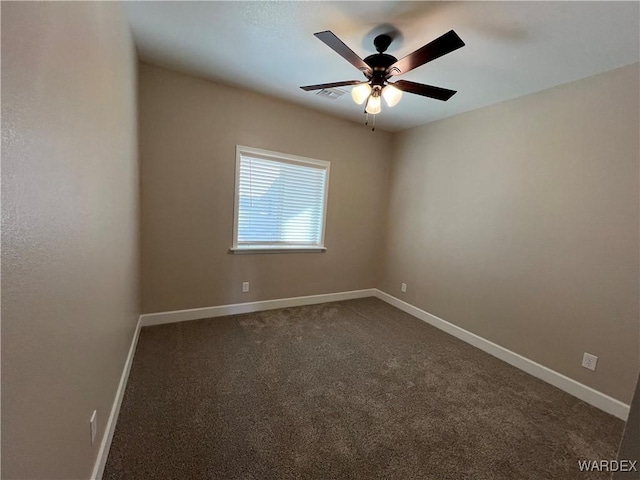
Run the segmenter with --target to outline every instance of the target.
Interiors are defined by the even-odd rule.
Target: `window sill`
[[[317,247],[295,246],[275,246],[271,247],[262,246],[258,247],[233,247],[229,249],[229,253],[236,254],[259,254],[288,253],[322,253],[326,251],[326,247]]]

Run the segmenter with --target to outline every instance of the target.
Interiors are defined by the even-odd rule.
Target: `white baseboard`
[[[405,312],[453,336],[486,352],[533,376],[544,381],[597,408],[626,421],[629,414],[630,406],[622,402],[531,360],[444,320],[382,291],[376,289],[376,297]]]
[[[365,289],[361,290],[315,295],[287,298],[226,305],[146,314],[141,315],[141,326],[147,326],[209,318],[282,308],[339,301],[376,296],[376,289]]]
[[[130,348],[125,363],[112,408],[103,435],[99,450],[91,477],[92,480],[101,480],[103,475],[115,429],[129,375],[133,360],[141,327],[141,317],[139,317],[134,333]]]

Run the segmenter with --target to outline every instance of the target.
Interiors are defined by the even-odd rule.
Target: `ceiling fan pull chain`
[[[365,119],[365,126],[368,125],[369,114],[365,111],[366,116]]]
[[[375,120],[376,116],[374,115],[373,114],[372,130],[373,133],[375,130]]]

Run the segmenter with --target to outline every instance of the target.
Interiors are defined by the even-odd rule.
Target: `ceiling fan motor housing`
[[[396,58],[390,55],[383,53],[379,53],[368,56],[363,61],[372,68],[370,73],[365,72],[365,76],[371,80],[374,85],[383,85],[387,79],[393,75],[393,73],[388,71],[390,66],[397,62]]]
[[[382,34],[375,37],[374,44],[378,53],[369,56],[364,59],[364,62],[371,68],[371,72],[365,72],[365,76],[372,82],[372,85],[378,85],[383,86],[388,78],[393,75],[389,71],[390,66],[397,62],[396,58],[390,55],[384,53],[388,48],[392,41],[392,38],[388,35]]]

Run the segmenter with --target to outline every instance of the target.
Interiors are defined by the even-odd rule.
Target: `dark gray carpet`
[[[378,300],[371,298],[143,328],[106,467],[104,479],[403,479],[560,479],[609,478],[610,473],[579,473],[578,459],[615,459],[624,423]]]

